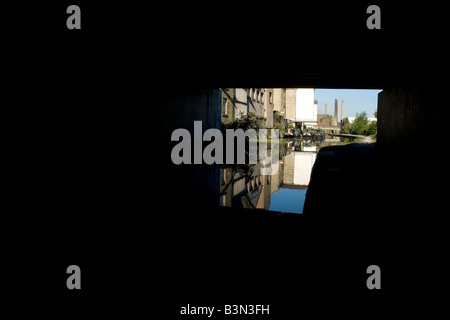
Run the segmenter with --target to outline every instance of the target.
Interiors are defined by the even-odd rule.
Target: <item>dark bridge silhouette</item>
[[[363,315],[377,319],[389,313],[408,316],[422,314],[432,318],[443,298],[437,295],[446,276],[447,239],[448,225],[443,222],[448,202],[447,115],[449,111],[448,86],[448,14],[441,4],[385,1],[381,2],[381,30],[366,29],[366,9],[372,2],[310,1],[263,3],[224,2],[215,7],[200,2],[184,1],[149,7],[82,3],[82,29],[69,34],[64,21],[64,7],[40,3],[17,11],[21,16],[13,28],[27,31],[13,36],[16,43],[9,45],[17,60],[7,60],[14,68],[8,82],[15,90],[5,120],[12,124],[6,139],[14,145],[12,166],[4,167],[13,177],[7,185],[9,229],[14,236],[6,248],[16,254],[4,264],[22,272],[11,278],[18,293],[36,292],[27,309],[60,308],[55,314],[68,314],[79,319],[87,313],[134,316],[159,313],[160,317],[177,318],[180,304],[203,303],[213,306],[228,303],[271,303],[274,319],[292,319],[319,312],[326,319],[338,315],[358,319]],[[374,146],[346,146],[320,149],[308,191],[317,190],[302,215],[272,215],[268,212],[218,207],[220,178],[218,165],[174,165],[170,158],[172,130],[185,128],[193,133],[193,121],[202,120],[204,130],[221,127],[221,88],[352,88],[383,89],[378,98],[378,136]],[[77,295],[65,290],[65,269],[74,262],[82,269],[82,289]],[[368,265],[379,264],[382,271],[382,290],[369,291],[366,286]],[[325,182],[332,192],[328,198],[316,182]],[[52,12],[49,19],[43,17],[44,12]],[[433,131],[433,138],[423,135]]]

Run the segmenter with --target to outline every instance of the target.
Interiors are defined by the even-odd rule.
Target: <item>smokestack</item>
[[[327,104],[325,104],[325,107],[324,114],[327,114]]]
[[[335,99],[335,105],[334,116],[337,120],[338,116],[338,99]]]
[[[341,107],[341,123],[344,119],[344,100],[342,100]]]

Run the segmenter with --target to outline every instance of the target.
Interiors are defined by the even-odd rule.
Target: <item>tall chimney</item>
[[[341,123],[344,119],[344,100],[342,100],[341,107]]]
[[[337,120],[338,116],[338,99],[335,99],[335,105],[334,116]]]
[[[327,114],[327,104],[325,104],[325,107],[324,114]]]

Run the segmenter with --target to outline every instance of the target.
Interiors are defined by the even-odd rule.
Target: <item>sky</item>
[[[349,117],[355,117],[358,112],[366,111],[368,117],[374,117],[374,113],[377,109],[377,94],[383,90],[349,89],[315,89],[315,98],[318,102],[318,114],[323,114],[325,105],[327,103],[327,113],[333,115],[334,115],[334,111],[335,99],[338,99],[338,119],[341,119],[341,101],[344,100],[344,116]]]

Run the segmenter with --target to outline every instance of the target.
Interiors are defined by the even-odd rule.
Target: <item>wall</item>
[[[227,100],[227,104],[226,113],[223,113],[223,108],[221,111],[222,114],[221,119],[222,123],[229,123],[233,121],[234,119],[235,106],[234,99],[235,90],[232,88],[223,88],[222,90],[221,88],[222,94],[222,105],[220,106],[223,106],[223,99],[226,98]]]
[[[383,189],[381,200],[385,203],[396,204],[385,207],[395,212],[400,217],[406,216],[410,220],[414,213],[421,212],[422,216],[434,215],[442,211],[442,207],[447,206],[448,190],[444,187],[449,178],[446,147],[447,143],[446,139],[448,104],[441,98],[447,88],[413,87],[396,87],[385,89],[378,94],[377,150],[379,179]]]
[[[320,114],[319,116],[318,114],[318,126],[327,127],[333,126],[337,126],[337,119],[329,115]]]
[[[266,94],[262,88],[251,88],[251,96],[248,97],[248,112],[255,113],[257,116],[264,117],[264,96],[261,100],[261,94],[266,95]]]
[[[266,88],[268,89],[263,89],[265,90],[264,105],[264,117],[266,118],[266,122],[265,124],[266,128],[273,128],[273,120],[274,100],[274,89]]]
[[[432,121],[435,106],[425,97],[425,92],[411,88],[404,88],[398,87],[384,90],[378,94],[378,123],[377,146],[384,149],[398,150],[407,147],[414,142],[414,144],[422,140],[427,133],[428,124],[436,123]]]
[[[167,88],[167,90],[160,90],[155,93],[147,105],[144,114],[142,132],[132,139],[140,142],[139,150],[140,154],[133,165],[137,166],[137,160],[142,164],[142,171],[138,179],[144,183],[141,191],[147,194],[153,193],[155,199],[169,198],[172,206],[194,206],[196,201],[200,201],[204,205],[215,205],[219,203],[220,183],[220,173],[218,165],[173,164],[171,158],[171,150],[178,142],[171,142],[171,134],[175,129],[184,128],[188,130],[193,138],[193,129],[194,121],[198,120],[202,121],[202,128],[203,132],[210,128],[221,128],[221,101],[222,95],[220,90],[210,89],[191,89]]]
[[[296,119],[296,89],[286,89],[286,119],[291,119],[289,120],[295,121]]]
[[[317,121],[317,105],[315,109],[314,102],[314,89],[297,89],[296,94],[296,121]]]
[[[240,88],[236,88],[235,91],[235,119],[237,119],[241,117],[246,116],[248,112],[248,93],[247,89]]]
[[[274,93],[274,110],[280,112],[281,115],[285,115],[286,109],[286,88],[275,88],[273,89]]]

